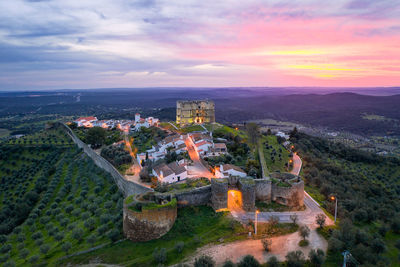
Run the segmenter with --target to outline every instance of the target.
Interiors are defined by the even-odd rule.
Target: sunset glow
[[[163,86],[398,86],[400,82],[400,9],[397,1],[310,1],[266,1],[262,4],[257,1],[158,1],[134,3],[124,0],[111,1],[107,0],[84,2],[75,0],[67,1],[28,1],[17,0],[0,2],[0,38],[2,54],[0,81],[1,89],[126,87]]]

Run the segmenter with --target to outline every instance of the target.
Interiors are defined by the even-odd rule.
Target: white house
[[[195,143],[195,149],[199,155],[203,155],[207,154],[210,149],[213,145],[211,142],[204,140],[197,143]]]
[[[93,123],[97,121],[97,118],[92,116],[88,116],[90,117],[81,117],[77,119],[74,121],[77,125],[79,127],[83,127],[81,126],[88,127],[93,127]]]
[[[228,154],[228,151],[225,143],[213,143],[211,148],[205,156],[210,157],[216,156],[220,156],[226,154]]]
[[[186,166],[187,165],[183,164],[179,165],[177,162],[173,162],[168,164],[163,163],[159,165],[154,167],[152,171],[152,174],[157,177],[158,180],[162,183],[172,183],[181,181],[187,178],[188,176]]]
[[[289,139],[289,135],[286,134],[282,132],[278,131],[275,135],[283,138],[287,140]]]
[[[246,177],[247,176],[246,172],[239,167],[231,164],[221,164],[218,169],[218,166],[215,171],[215,176],[218,178],[227,178],[230,176]]]

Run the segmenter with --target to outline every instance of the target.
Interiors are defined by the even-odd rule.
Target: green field
[[[232,220],[228,213],[215,213],[213,209],[209,207],[202,206],[198,207],[189,207],[178,210],[178,217],[172,229],[166,235],[159,239],[146,242],[137,242],[125,241],[99,249],[95,251],[81,255],[62,261],[63,265],[69,264],[82,264],[90,262],[93,259],[99,259],[104,263],[120,264],[126,266],[158,266],[158,264],[153,258],[153,252],[155,248],[165,248],[167,253],[167,259],[164,265],[169,265],[178,263],[187,256],[191,255],[197,248],[210,243],[215,243],[222,240],[222,242],[230,242],[247,238],[247,231],[238,223]],[[184,242],[184,247],[181,253],[175,250],[175,245],[179,242]]]
[[[0,138],[6,137],[9,136],[10,132],[8,129],[6,129],[0,128]]]
[[[15,145],[14,144],[39,146],[44,145],[50,145],[69,146],[73,145],[71,138],[61,129],[50,129],[48,130],[42,130],[36,133],[25,135],[19,138],[15,139],[11,139],[7,141],[7,144]]]
[[[32,265],[43,265],[58,266],[57,259],[69,254],[122,238],[122,197],[109,174],[100,169],[84,154],[74,146],[68,147],[62,147],[55,145],[37,146],[33,148],[21,145],[8,146],[0,148],[0,169],[1,185],[0,198],[1,202],[0,216],[8,219],[1,221],[0,229],[2,236],[1,240],[0,261],[19,266]]]

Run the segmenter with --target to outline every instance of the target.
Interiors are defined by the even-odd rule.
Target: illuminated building
[[[190,124],[212,123],[215,122],[215,107],[214,102],[209,100],[204,100],[186,101],[180,100],[182,101],[177,101],[176,120],[177,124],[183,125]]]

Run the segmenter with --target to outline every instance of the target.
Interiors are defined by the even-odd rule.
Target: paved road
[[[126,180],[134,182],[147,187],[151,187],[151,184],[149,183],[144,183],[140,180],[140,176],[139,174],[141,170],[134,153],[133,153],[131,145],[129,141],[129,139],[128,132],[124,131],[124,138],[125,144],[129,151],[129,152],[133,159],[133,163],[130,167],[128,172],[132,172],[135,174],[133,175],[129,175],[125,174],[124,177]]]
[[[188,175],[191,177],[200,177],[213,178],[214,176],[202,163],[200,157],[194,148],[192,142],[190,142],[189,138],[186,138],[185,142],[186,146],[189,156],[193,162],[193,165],[189,166],[188,167]]]
[[[291,173],[298,176],[300,173],[302,166],[302,162],[301,158],[297,155],[298,154],[294,152],[293,155],[293,168],[291,172],[289,173]]]

